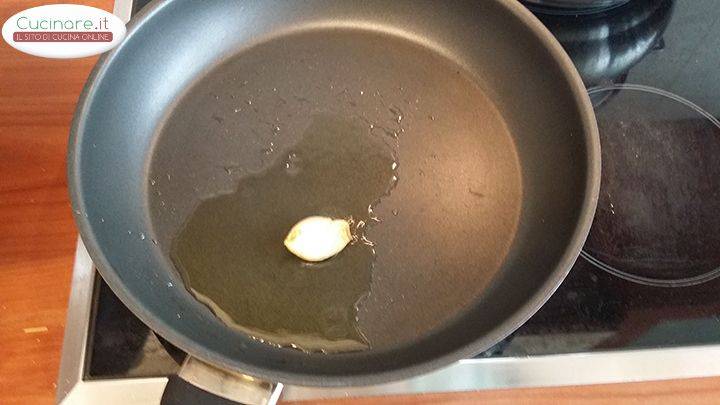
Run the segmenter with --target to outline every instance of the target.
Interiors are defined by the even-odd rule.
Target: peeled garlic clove
[[[284,244],[289,251],[305,261],[316,262],[322,261],[334,256],[340,252],[351,240],[350,223],[346,220],[320,216],[311,216],[301,220],[293,226],[284,241]]]

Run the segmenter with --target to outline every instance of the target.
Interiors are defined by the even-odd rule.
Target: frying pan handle
[[[253,405],[276,405],[282,391],[283,385],[279,383],[274,384],[245,375],[221,369],[189,356],[188,355],[177,376],[170,376],[161,400],[160,405],[192,405],[196,404],[211,405],[234,405],[238,404]]]

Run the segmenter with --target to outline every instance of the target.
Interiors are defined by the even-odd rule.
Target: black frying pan
[[[521,4],[507,0],[451,2],[258,2],[172,0],[150,4],[129,25],[126,41],[99,60],[78,103],[69,146],[69,186],[82,237],[99,271],[121,300],[155,331],[205,364],[270,380],[303,385],[362,385],[398,379],[426,372],[487,349],[520,326],[547,300],[571,267],[588,233],[598,195],[600,166],[599,143],[592,108],[576,70],[551,34]],[[370,345],[370,350],[328,354],[274,347],[226,325],[182,286],[182,257],[199,260],[220,278],[249,233],[273,241],[304,215],[319,213],[376,217],[383,221],[367,227],[367,236],[375,243],[370,294],[358,305],[358,324]],[[356,137],[372,137],[394,160],[392,185],[374,200],[367,192],[375,164],[353,154],[348,164],[330,165],[304,179],[302,187],[278,174],[296,149],[315,156],[299,166],[353,150]],[[250,206],[226,202],[246,189],[269,196]],[[243,220],[243,209],[273,214],[279,219],[258,225]],[[207,235],[178,245],[178,235],[190,228],[207,230]],[[275,294],[281,302],[294,281],[282,279]],[[192,217],[207,207],[215,221],[194,223]],[[231,277],[226,284],[242,295],[245,279]],[[329,138],[303,150],[303,142],[320,134]],[[325,289],[344,288],[343,277],[320,285]],[[214,197],[221,209],[200,204]],[[373,213],[361,212],[369,200]],[[351,255],[344,251],[331,261]]]

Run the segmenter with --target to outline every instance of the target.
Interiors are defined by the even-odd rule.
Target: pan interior
[[[374,245],[357,246],[360,258],[331,270],[357,276],[351,294],[361,293],[353,324],[374,351],[406,346],[450,322],[478,299],[502,265],[516,234],[522,203],[521,169],[513,140],[501,114],[484,92],[475,76],[434,50],[394,35],[359,29],[331,28],[297,32],[266,41],[236,54],[195,82],[176,102],[155,139],[146,180],[153,238],[167,259],[171,258],[188,285],[214,304],[218,313],[242,315],[269,305],[267,319],[282,323],[282,316],[297,316],[297,303],[321,304],[313,298],[329,292],[317,288],[341,290],[343,278],[329,283],[323,276],[311,283],[291,273],[313,271],[295,267],[278,279],[276,255],[284,254],[280,229],[289,229],[302,213],[350,215],[342,201],[371,206],[370,216],[377,217],[363,232]],[[272,176],[273,171],[290,165],[297,150],[308,150],[308,139],[315,137],[310,146],[332,162],[297,185],[292,174]],[[242,250],[265,226],[278,234],[277,248],[268,249],[268,260],[247,261],[258,251]],[[270,283],[278,300],[261,304],[252,298],[258,285]],[[355,153],[352,160],[343,160],[342,151],[357,150],[370,142],[385,156],[372,160],[370,152]],[[371,187],[370,182],[391,180],[392,187]],[[241,201],[249,189],[265,194]],[[256,271],[255,287],[242,275]],[[253,181],[264,183],[258,189],[247,186]],[[296,300],[284,300],[288,293],[297,295]],[[253,317],[262,325],[264,315]],[[186,231],[191,237],[177,238]],[[254,226],[246,226],[252,217]]]

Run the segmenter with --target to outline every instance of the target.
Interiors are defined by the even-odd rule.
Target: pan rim
[[[211,350],[199,348],[197,342],[181,333],[140,305],[138,300],[117,275],[98,243],[88,219],[81,215],[76,215],[75,219],[83,241],[96,267],[107,281],[113,291],[128,308],[154,331],[193,356],[221,367],[291,384],[321,386],[346,386],[385,383],[426,373],[472,356],[500,341],[535,314],[560,285],[574,264],[589,233],[599,196],[601,167],[599,134],[592,105],[580,76],[570,58],[557,40],[543,24],[528,10],[516,0],[495,0],[530,30],[556,61],[560,71],[568,82],[583,125],[587,168],[583,201],[571,240],[560,257],[555,269],[532,297],[513,314],[495,327],[491,332],[477,338],[467,345],[437,357],[406,366],[392,368],[381,372],[338,375],[288,372],[268,367],[261,367],[245,363],[239,359],[233,359]],[[79,98],[71,126],[67,152],[67,168],[68,188],[73,209],[85,212],[77,150],[81,142],[86,113],[102,78],[123,44],[101,57],[91,72]],[[158,13],[171,2],[155,0],[147,6],[127,25],[127,38],[131,37],[148,18]]]

